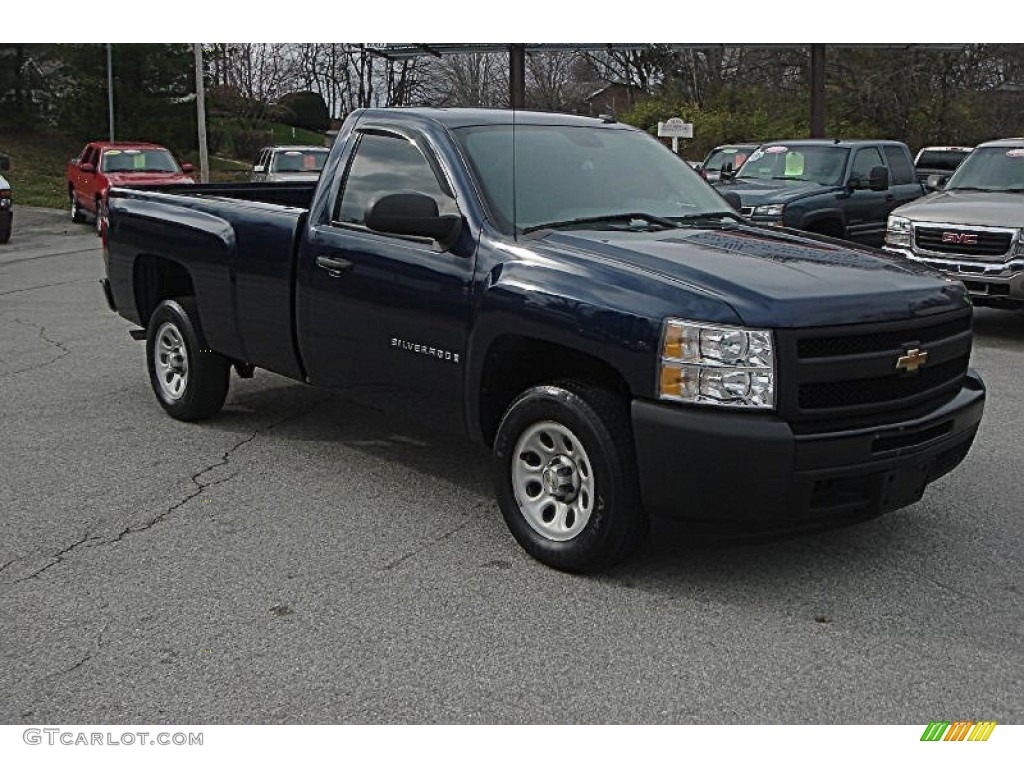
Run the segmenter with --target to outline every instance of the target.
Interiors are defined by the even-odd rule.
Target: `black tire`
[[[559,570],[582,573],[601,570],[623,559],[640,545],[648,532],[648,521],[640,500],[628,406],[622,397],[606,389],[574,380],[533,387],[519,396],[507,410],[498,429],[494,446],[496,493],[500,508],[512,535],[527,552],[542,563]],[[547,450],[546,444],[554,442],[554,450]]]
[[[5,244],[9,242],[11,235],[12,230],[12,226],[8,225],[6,228],[0,229],[0,244]]]
[[[85,221],[85,218],[73,189],[69,193],[70,201],[71,219],[73,223],[81,223]]]
[[[209,349],[201,327],[194,297],[188,296],[162,301],[152,314],[147,330],[146,357],[151,385],[160,405],[174,418],[187,421],[209,418],[219,412],[226,398],[229,386],[230,362],[223,356]]]

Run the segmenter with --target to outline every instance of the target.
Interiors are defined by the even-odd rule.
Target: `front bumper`
[[[1010,305],[1015,306],[1024,305],[1024,259],[1013,259],[1007,262],[997,262],[993,263],[980,261],[917,255],[909,249],[885,245],[883,249],[913,261],[927,265],[963,282],[973,302],[978,305]]]
[[[868,517],[902,508],[920,499],[927,484],[954,469],[966,456],[981,421],[985,397],[985,385],[975,372],[970,370],[958,395],[924,417],[874,427],[815,434],[795,434],[787,423],[775,417],[705,410],[637,400],[631,405],[637,462],[643,502],[650,515],[728,525],[742,524],[747,531],[825,526]]]

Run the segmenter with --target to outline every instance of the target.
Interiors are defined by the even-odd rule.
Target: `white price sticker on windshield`
[[[1019,148],[1017,149],[1012,149],[1006,152],[1006,157],[1017,158],[1024,158],[1024,148]]]

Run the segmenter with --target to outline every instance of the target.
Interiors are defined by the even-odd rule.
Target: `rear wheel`
[[[582,382],[569,381],[530,388],[512,403],[499,426],[494,448],[497,498],[507,525],[519,544],[535,558],[554,568],[574,572],[595,571],[609,566],[631,553],[646,536],[648,522],[640,502],[627,404],[620,396],[608,390]]]
[[[10,239],[12,230],[10,224],[4,228],[0,230],[0,244],[6,244]]]
[[[194,297],[180,297],[161,302],[153,313],[147,331],[147,365],[152,387],[159,403],[172,417],[182,420],[199,420],[215,415],[223,406],[229,386],[230,364],[225,357],[209,349],[201,328]]]

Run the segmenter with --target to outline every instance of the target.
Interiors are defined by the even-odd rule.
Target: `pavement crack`
[[[83,657],[67,668],[54,672],[46,676],[47,679],[68,674],[80,668],[90,661],[103,645],[104,641],[104,636],[113,621],[109,619],[99,632],[92,648],[87,651]]]
[[[465,520],[454,528],[443,534],[402,555],[383,566],[382,570],[389,571],[394,569],[416,556],[448,539],[469,525],[470,520]]]
[[[11,582],[17,584],[33,579],[64,561],[73,552],[79,547],[93,541],[98,542],[89,548],[103,547],[121,542],[129,535],[144,532],[155,526],[210,488],[229,482],[241,473],[237,472],[212,480],[203,481],[203,476],[216,469],[228,466],[234,453],[257,438],[289,422],[305,417],[330,398],[326,397],[318,400],[308,407],[296,413],[290,414],[254,431],[236,442],[221,454],[220,458],[192,473],[189,479],[196,488],[143,524],[124,528],[112,538],[106,539],[86,533],[78,540],[54,555],[49,556],[51,561],[31,574]],[[2,567],[6,568],[16,561],[12,561]]]
[[[88,279],[74,280],[56,282],[7,291],[0,292],[0,297],[29,292],[45,289],[45,288],[89,283],[93,283],[97,281],[92,278]],[[0,267],[6,266],[14,262],[0,263]]]
[[[87,532],[78,540],[51,556],[52,561],[30,574],[16,580],[12,583],[17,584],[39,577],[41,574],[64,561],[69,555],[79,547],[84,545],[91,541],[101,541],[100,537],[94,536]]]
[[[37,370],[47,367],[67,356],[71,354],[71,350],[63,343],[47,335],[45,326],[34,323],[15,317],[14,322],[23,326],[35,328],[39,330],[39,338],[48,345],[56,349],[58,353],[56,357],[42,363],[13,371],[3,374],[0,378],[6,378],[14,375]]]

